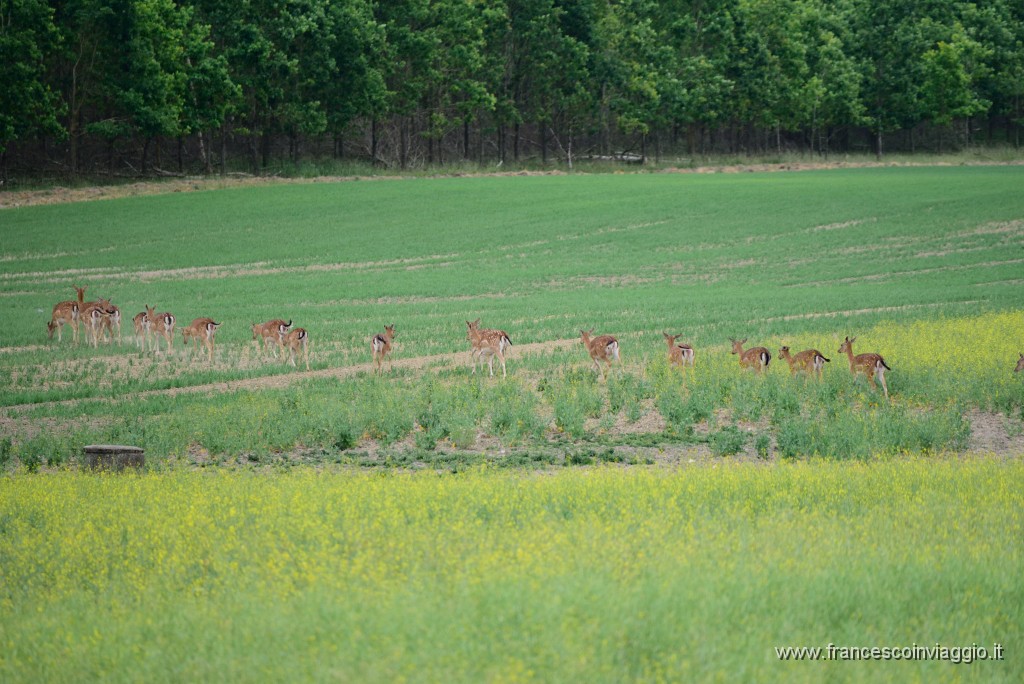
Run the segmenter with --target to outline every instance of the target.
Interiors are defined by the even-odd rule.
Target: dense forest
[[[317,159],[353,159],[393,168],[468,162],[568,165],[583,158],[653,159],[663,155],[743,154],[938,151],[992,143],[1019,146],[1024,118],[1024,5],[1021,0],[517,0],[0,0],[0,171],[4,176],[264,172]]]

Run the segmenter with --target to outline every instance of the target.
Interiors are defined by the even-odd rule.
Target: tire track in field
[[[214,394],[245,390],[275,389],[284,388],[302,381],[317,378],[346,378],[362,373],[372,373],[376,366],[371,362],[306,371],[301,370],[290,373],[155,390],[145,390],[120,397],[88,397],[0,407],[0,414],[9,415],[13,412],[45,407],[72,406],[86,402],[110,402],[130,397],[140,399],[155,396],[177,396],[183,394]],[[419,371],[433,364],[448,363],[469,367],[469,351],[456,352],[395,359],[392,368]],[[506,357],[509,363],[514,362],[516,356],[528,354],[541,354],[564,350],[580,341],[576,338],[513,345],[512,350],[513,354]]]

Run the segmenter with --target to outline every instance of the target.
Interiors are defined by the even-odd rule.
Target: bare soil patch
[[[410,181],[428,178],[560,176],[567,175],[566,171],[554,170],[466,173],[438,174],[426,177],[414,176],[325,176],[314,178],[255,177],[242,174],[224,177],[193,177],[140,181],[126,184],[77,188],[57,187],[37,190],[11,191],[0,192],[0,209],[112,199],[148,195],[276,185],[381,181]],[[629,173],[707,174],[711,173],[786,172],[860,168],[962,166],[1011,166],[1024,165],[1024,161],[949,163],[935,162],[915,163],[893,162],[801,162],[692,167],[685,168],[675,167],[635,171]],[[586,175],[586,172],[574,171],[575,175]]]
[[[987,454],[994,454],[1002,456],[1019,456],[1024,455],[1024,421],[1001,414],[986,412],[974,409],[969,412],[966,416],[971,425],[971,437],[967,448],[968,453]]]

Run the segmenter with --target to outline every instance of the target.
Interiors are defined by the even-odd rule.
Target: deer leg
[[[884,371],[878,370],[876,373],[883,387],[884,394],[887,399],[889,398],[887,387],[887,384],[885,378]]]

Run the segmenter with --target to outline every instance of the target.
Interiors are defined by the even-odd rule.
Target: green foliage
[[[736,454],[740,452],[748,441],[749,434],[741,430],[734,425],[728,425],[710,435],[708,440],[709,446],[712,452],[715,456],[727,456]]]
[[[53,22],[53,10],[43,0],[5,0],[0,7],[0,62],[4,63],[0,75],[0,157],[11,142],[31,135],[59,133],[61,129],[58,120],[64,109],[51,79],[47,78],[46,61],[58,44],[58,34]],[[0,164],[0,181],[4,170]]]
[[[553,0],[404,0],[388,2],[315,0],[232,2],[225,0],[76,0],[51,7],[41,0],[6,0],[0,8],[0,53],[6,67],[0,79],[0,155],[14,142],[37,136],[68,136],[67,157],[73,172],[91,160],[79,158],[89,142],[102,142],[111,165],[117,145],[141,153],[144,166],[154,138],[191,137],[207,173],[213,170],[213,137],[234,136],[253,172],[271,166],[275,137],[288,137],[287,165],[318,156],[322,142],[337,144],[347,135],[369,138],[363,160],[404,168],[456,161],[506,157],[506,129],[514,127],[518,163],[521,125],[530,126],[543,165],[554,152],[571,166],[582,145],[606,154],[623,147],[648,155],[648,138],[685,130],[688,155],[697,155],[723,126],[747,130],[729,149],[783,152],[784,144],[826,154],[835,147],[852,148],[844,133],[866,125],[879,135],[930,123],[942,131],[974,116],[989,115],[991,124],[1021,121],[1024,20],[1015,2],[951,3],[898,0],[884,4],[846,0],[732,0],[715,3],[655,2],[651,0],[564,3]]]

